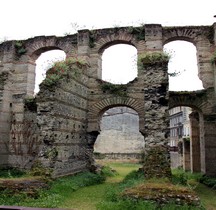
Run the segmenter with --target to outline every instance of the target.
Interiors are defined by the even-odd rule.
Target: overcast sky
[[[41,35],[64,35],[64,33],[71,31],[70,23],[76,23],[80,26],[84,25],[88,28],[95,28],[112,27],[116,25],[129,25],[143,23],[158,23],[164,26],[176,25],[211,25],[214,21],[213,15],[216,15],[216,0],[181,0],[177,1],[171,0],[135,0],[131,1],[127,0],[109,0],[105,1],[101,0],[1,0],[0,5],[1,10],[0,15],[0,37],[6,37],[10,39],[26,38]]]
[[[131,1],[123,0],[109,0],[105,1],[99,0],[20,0],[1,0],[0,5],[1,10],[0,15],[0,40],[21,39],[25,39],[36,36],[45,35],[50,35],[63,36],[67,33],[74,33],[74,27],[73,26],[75,22],[81,29],[86,28],[90,29],[95,28],[102,28],[118,26],[137,25],[148,23],[157,23],[166,26],[199,25],[212,25],[216,19],[212,16],[216,15],[216,0],[196,0],[198,1],[186,0],[177,1],[171,0],[135,0]]]

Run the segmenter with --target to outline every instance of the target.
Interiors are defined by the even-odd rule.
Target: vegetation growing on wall
[[[89,47],[92,48],[95,46],[95,42],[96,38],[95,39],[96,34],[95,36],[95,31],[90,31],[89,36]]]
[[[23,42],[21,41],[16,41],[15,44],[15,51],[18,59],[20,57],[27,52],[27,51]]]
[[[157,146],[150,148],[144,159],[143,168],[143,169],[145,176],[146,179],[153,178],[169,178],[171,177],[171,173],[170,164],[167,154],[167,148],[165,148],[161,146]]]
[[[37,112],[37,109],[36,98],[32,97],[28,98],[25,98],[24,101],[24,105],[25,109],[33,112]]]
[[[144,53],[139,55],[138,58],[138,65],[152,64],[161,63],[168,62],[170,58],[170,55],[168,53],[162,52],[155,52],[151,53]]]
[[[144,26],[138,27],[134,27],[130,26],[132,27],[128,27],[128,32],[133,35],[135,36],[135,37],[138,41],[143,40],[145,40],[145,30]]]
[[[214,42],[214,27],[212,26],[211,25],[208,29],[204,30],[206,32],[204,33],[211,44],[215,43]]]
[[[211,64],[214,65],[216,64],[216,50],[215,50],[212,56],[211,60]]]
[[[127,85],[121,84],[114,84],[107,82],[105,82],[101,84],[101,88],[103,92],[107,92],[111,94],[113,94],[119,96],[127,96]]]
[[[47,75],[46,78],[42,84],[46,85],[44,86],[52,87],[58,83],[58,82],[64,78],[69,76],[69,70],[71,70],[71,72],[75,78],[79,77],[81,74],[80,70],[87,66],[88,66],[87,62],[84,60],[80,58],[74,57],[70,57],[64,61],[60,61],[55,63],[53,67],[47,71]]]

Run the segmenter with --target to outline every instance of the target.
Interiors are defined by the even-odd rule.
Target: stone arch
[[[99,132],[100,130],[100,120],[104,112],[109,109],[115,107],[119,106],[123,106],[131,108],[137,112],[139,117],[139,128],[141,133],[144,133],[144,105],[140,100],[131,98],[119,97],[111,97],[109,98],[103,99],[100,101],[96,103],[89,109],[88,118],[89,120],[90,118],[88,125],[88,132],[97,131]]]
[[[121,44],[117,43],[110,46],[104,46],[105,50],[103,50],[103,52],[101,56],[102,60],[101,61],[101,70],[102,80],[113,83],[114,84],[126,84],[133,80],[137,77],[138,73],[137,58],[138,60],[137,49],[132,45],[127,43],[125,44]]]
[[[101,38],[95,43],[95,47],[91,50],[91,57],[95,59],[94,61],[95,62],[90,64],[93,66],[97,66],[96,77],[98,78],[102,78],[102,55],[105,50],[110,47],[119,44],[124,44],[132,46],[136,48],[137,52],[137,54],[139,54],[140,48],[140,46],[145,46],[145,42],[143,40],[139,41],[136,40],[133,36],[134,35],[124,32],[126,33],[108,34],[107,35],[107,36]]]
[[[145,147],[144,137],[139,131],[139,118],[137,112],[132,109],[128,107],[122,106],[117,106],[106,110],[101,118],[101,122],[100,123],[101,129],[100,133],[97,138],[94,145],[94,152],[101,154],[104,154],[107,158],[124,160],[125,159],[140,160],[143,151]],[[97,156],[94,157],[97,159]]]
[[[67,57],[71,55],[72,54],[77,54],[77,46],[73,44],[77,38],[77,36],[75,35],[70,35],[72,36],[61,37],[51,36],[47,36],[49,37],[43,36],[35,37],[31,39],[26,40],[25,44],[27,52],[27,55],[30,56],[31,59],[35,61],[40,55],[42,53],[50,50],[54,50],[56,49],[64,51],[66,53]]]
[[[171,52],[171,58],[168,65],[168,72],[171,73],[176,71],[180,73],[179,75],[175,76],[170,76],[169,79],[169,90],[174,91],[186,91],[198,90],[203,89],[203,84],[198,75],[198,69],[197,62],[198,64],[197,55],[197,49],[195,45],[191,42],[187,41],[175,40],[177,41],[172,41],[167,43],[164,47],[164,51],[169,53],[170,54]],[[193,80],[193,84],[192,85],[191,80]],[[184,79],[184,85],[182,82]]]
[[[144,40],[137,40],[135,36],[131,33],[129,33],[128,28],[117,28],[116,31],[113,29],[95,30],[97,31],[95,32],[100,34],[100,36],[98,36],[97,40],[96,40],[94,48],[92,48],[92,52],[95,53],[99,53],[99,54],[103,53],[104,50],[109,47],[116,44],[128,44],[133,46],[138,49],[140,44],[144,44],[145,43]]]
[[[113,41],[105,40],[108,42],[103,43],[99,49],[98,48],[98,53],[101,54],[108,48],[115,45],[120,44],[124,44],[132,46],[136,48],[137,49],[136,45],[130,41],[126,40],[111,40]]]
[[[187,106],[195,109],[200,111],[204,113],[210,113],[211,111],[211,105],[206,98],[206,92],[205,90],[201,90],[199,91],[178,92],[170,91],[169,94],[169,107],[170,109],[178,106]]]
[[[164,45],[172,41],[182,40],[183,41],[187,41],[193,43],[195,46],[198,39],[199,34],[200,36],[201,31],[200,31],[201,29],[197,27],[174,27],[168,28],[168,27],[163,29],[163,45]]]
[[[180,40],[183,41],[187,41],[191,43],[196,47],[197,53],[198,71],[198,75],[203,84],[203,87],[206,88],[213,87],[214,85],[214,76],[212,71],[211,62],[210,62],[212,54],[211,49],[213,42],[214,42],[211,33],[212,35],[212,26],[204,26],[200,27],[196,26],[192,27],[189,26],[185,27],[171,27],[163,28],[163,36],[162,43],[163,41],[163,46],[168,43],[172,41],[176,41]]]

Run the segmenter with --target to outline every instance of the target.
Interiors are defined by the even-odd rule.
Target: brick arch
[[[112,97],[104,99],[100,100],[102,101],[97,102],[90,107],[88,115],[89,122],[89,126],[88,127],[90,128],[89,132],[95,131],[99,131],[100,129],[100,120],[104,112],[109,109],[114,107],[121,106],[125,106],[131,108],[137,112],[139,117],[140,130],[141,132],[144,131],[144,103],[140,100],[132,98],[124,97],[119,97],[115,96],[117,97]]]
[[[26,40],[25,47],[26,45],[27,55],[28,55],[35,61],[41,54],[41,53],[52,50],[61,50],[65,52],[67,56],[70,56],[72,54],[77,54],[77,47],[75,47],[72,43],[76,37],[75,38],[72,36],[63,37],[49,36],[48,37],[44,36],[39,36],[41,37],[37,37],[30,39]]]
[[[118,44],[124,44],[135,47],[137,49],[135,45],[130,42],[123,40],[115,40],[113,41],[109,41],[103,44],[101,48],[100,48],[98,52],[100,53],[98,54],[101,54],[108,48]]]
[[[200,27],[168,27],[163,29],[163,45],[164,45],[172,41],[178,41],[176,40],[187,41],[193,43],[195,45],[196,45],[197,39],[200,34],[202,31]]]
[[[207,99],[206,101],[206,90],[203,90],[199,91],[195,91],[175,92],[173,91],[169,92],[169,107],[170,109],[178,106],[187,106],[195,109],[204,113],[208,113],[211,112],[211,103],[210,105]]]
[[[133,35],[125,32],[121,32],[123,33],[111,34],[107,34],[107,36],[100,38],[95,44],[94,50],[92,50],[100,54],[102,54],[104,51],[106,49],[111,46],[118,44],[127,44],[133,46],[138,50],[139,46],[144,44],[144,41],[139,41],[139,42],[135,39]],[[141,43],[143,44],[140,44]]]

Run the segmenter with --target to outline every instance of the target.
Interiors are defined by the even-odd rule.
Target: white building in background
[[[170,128],[170,146],[173,147],[177,147],[179,140],[182,140],[182,138],[186,138],[190,136],[190,126],[189,115],[192,111],[193,110],[189,107],[181,106],[177,107],[176,107],[169,110]]]
[[[190,138],[190,124],[189,115],[192,111],[193,110],[189,107],[181,106],[178,107],[176,107],[169,110],[170,128],[170,150],[171,162],[171,166],[172,168],[176,168],[180,166],[182,166],[182,155],[180,150],[179,152],[179,146],[178,148],[179,142],[182,142],[183,138]]]

